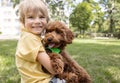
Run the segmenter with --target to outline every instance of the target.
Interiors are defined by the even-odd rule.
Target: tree
[[[51,18],[53,19],[60,20],[66,22],[69,17],[69,15],[66,15],[66,12],[68,12],[69,14],[70,10],[70,9],[73,5],[74,0],[44,0],[47,2],[50,13]],[[69,11],[64,11],[67,10]]]
[[[82,2],[81,4],[80,2],[70,15],[70,22],[72,25],[72,26],[77,28],[78,31],[79,29],[80,34],[84,34],[85,33],[85,29],[86,31],[90,26],[90,24],[92,20],[92,10],[90,4],[86,2]]]
[[[105,19],[104,14],[104,12],[103,12],[98,4],[99,3],[94,3],[93,7],[92,5],[93,11],[94,18],[93,16],[94,20],[93,18],[93,26],[98,25],[98,29],[97,32],[102,32],[103,30],[103,23]]]
[[[63,13],[64,8],[63,5],[63,1],[61,0],[57,1],[59,0],[55,0],[49,1],[51,0],[46,0],[47,3],[50,10],[49,11],[51,12],[51,16],[50,14],[51,18],[57,19],[58,21],[58,19],[61,20],[63,20],[58,16],[63,16],[64,12]]]
[[[113,12],[113,16],[115,23],[115,29],[114,34],[119,40],[120,38],[120,3],[116,3],[115,6],[115,11]]]
[[[119,21],[120,17],[120,14],[119,16],[120,12],[120,6],[119,8],[120,1],[118,0],[100,0],[100,2],[98,3],[102,4],[106,11],[105,12],[105,17],[106,15],[109,20],[109,33],[113,34],[114,31],[117,23],[119,23],[120,19]]]
[[[11,0],[13,3],[14,8],[16,5],[20,3],[20,0]]]

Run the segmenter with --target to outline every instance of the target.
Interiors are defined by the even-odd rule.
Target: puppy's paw
[[[64,69],[64,63],[65,62],[61,61],[61,59],[56,59],[52,61],[52,66],[55,72],[58,73],[62,73]]]
[[[62,61],[62,56],[59,54],[52,53],[50,54],[49,55],[52,60],[55,59],[61,59]]]
[[[78,76],[73,73],[69,73],[67,77],[67,82],[70,83],[78,83]]]

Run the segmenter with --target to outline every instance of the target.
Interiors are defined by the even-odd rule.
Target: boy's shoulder
[[[22,31],[21,36],[21,38],[26,38],[33,39],[37,39],[41,40],[41,37],[32,33],[24,31]]]

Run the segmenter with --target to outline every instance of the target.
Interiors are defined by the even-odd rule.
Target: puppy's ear
[[[66,26],[66,30],[64,32],[65,36],[64,34],[65,38],[65,40],[67,44],[71,44],[73,39],[74,39],[74,35],[72,31],[68,28]]]

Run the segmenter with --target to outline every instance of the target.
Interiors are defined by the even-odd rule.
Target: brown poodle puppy
[[[73,33],[70,30],[65,24],[59,21],[56,21],[48,23],[48,25],[46,31],[45,38],[43,40],[46,50],[51,59],[51,62],[53,67],[56,72],[61,72],[59,71],[63,70],[63,73],[59,74],[58,74],[55,76],[61,79],[65,79],[66,81],[66,83],[91,83],[91,79],[89,75],[84,68],[83,68],[74,60],[70,57],[70,55],[65,52],[65,48],[67,44],[71,44],[74,37]],[[61,59],[64,63],[64,65],[61,65],[61,63],[59,63],[59,59]]]

